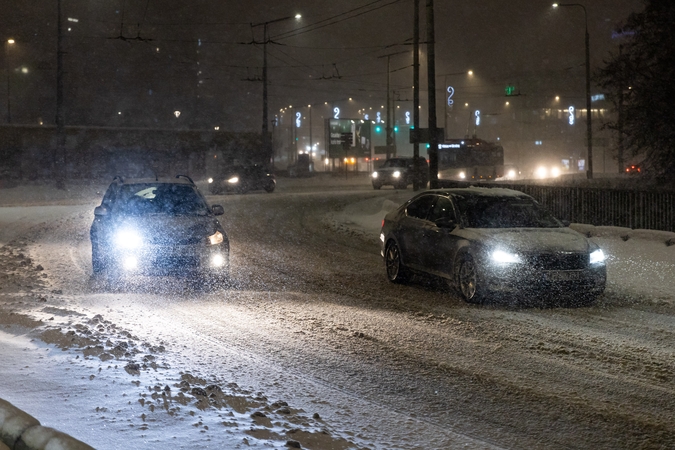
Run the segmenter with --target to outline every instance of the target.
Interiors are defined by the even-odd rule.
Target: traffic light
[[[378,125],[379,126],[376,126],[375,130],[378,134],[379,133],[382,131],[382,127]]]

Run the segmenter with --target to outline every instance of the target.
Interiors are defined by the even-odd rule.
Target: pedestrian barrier
[[[49,449],[70,450],[94,450],[92,447],[66,434],[50,428],[41,426],[38,420],[4,400],[0,398],[0,450],[45,450]]]
[[[518,190],[532,196],[560,219],[571,222],[599,226],[610,226],[667,231],[675,231],[675,192],[665,191],[649,191],[584,187],[544,186],[533,184],[499,183],[486,183],[474,184],[444,180],[439,180],[440,187],[466,187],[470,185],[482,187],[497,187]]]

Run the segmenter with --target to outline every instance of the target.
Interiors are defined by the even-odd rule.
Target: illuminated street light
[[[267,71],[268,67],[267,62],[267,44],[269,39],[268,34],[268,25],[275,23],[292,19],[293,17],[289,16],[256,24],[251,24],[252,28],[260,26],[263,26],[263,71],[262,75],[263,81],[263,106],[262,129],[262,137],[264,150],[273,156],[273,149],[269,147],[274,143],[269,142],[268,108],[268,80]],[[297,21],[302,17],[299,13],[294,16]]]
[[[10,97],[11,93],[10,72],[10,48],[16,41],[11,38],[7,40],[6,51],[6,60],[7,82],[7,123],[10,124],[11,122],[11,104]]]
[[[588,27],[588,21],[587,12],[585,6],[579,3],[555,3],[551,6],[554,8],[563,7],[581,7],[584,13],[585,27],[585,57],[586,79],[586,112],[587,134],[587,157],[588,163],[587,176],[588,180],[593,178],[592,145],[592,131],[590,82],[590,42]]]

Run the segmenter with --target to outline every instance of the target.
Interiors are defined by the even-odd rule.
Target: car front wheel
[[[484,300],[484,290],[481,284],[477,266],[473,258],[469,255],[462,255],[458,261],[458,264],[456,285],[463,299],[467,302],[481,304]]]
[[[94,274],[99,274],[103,272],[106,268],[106,264],[103,256],[100,251],[98,244],[92,244],[92,270]]]
[[[387,276],[390,282],[401,283],[406,281],[409,275],[407,270],[401,260],[401,253],[397,243],[392,241],[387,246],[385,250],[385,264]]]

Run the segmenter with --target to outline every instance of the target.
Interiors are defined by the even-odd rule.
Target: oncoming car
[[[276,186],[276,177],[261,165],[253,164],[251,165],[238,165],[230,166],[222,170],[219,176],[209,179],[209,191],[213,194],[219,194],[227,192],[233,192],[242,194],[252,190],[264,190],[269,193],[273,192]]]
[[[221,205],[210,206],[189,177],[179,175],[173,179],[129,179],[115,178],[104,195],[101,205],[95,208],[90,233],[92,248],[92,267],[94,274],[106,273],[115,277],[127,274],[198,274],[222,279],[227,276],[229,267],[229,243],[227,235],[216,217],[225,213]]]
[[[396,157],[387,159],[382,166],[375,170],[371,175],[372,184],[374,189],[379,189],[385,185],[390,185],[397,189],[406,189],[408,185],[413,184],[416,178],[419,183],[422,187],[426,188],[429,180],[429,167],[425,158],[418,157],[418,168],[417,175],[415,178],[414,164],[414,158],[410,157]]]
[[[381,255],[384,260],[388,279],[393,282],[403,282],[414,270],[444,278],[467,302],[480,303],[494,295],[508,295],[515,300],[522,294],[542,293],[566,296],[572,295],[586,303],[593,300],[604,291],[606,282],[606,265],[604,252],[585,236],[567,227],[531,197],[519,191],[497,188],[470,188],[432,189],[418,195],[387,215],[383,221],[381,233]]]

